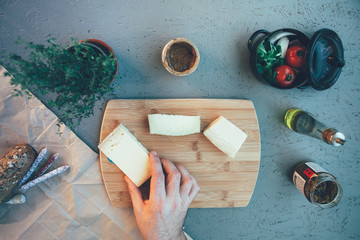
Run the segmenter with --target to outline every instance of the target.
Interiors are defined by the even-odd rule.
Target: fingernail
[[[153,151],[151,152],[154,157],[157,157],[158,155],[156,151]]]

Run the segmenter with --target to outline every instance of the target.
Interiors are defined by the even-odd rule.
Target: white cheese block
[[[155,134],[171,136],[182,136],[201,132],[200,131],[200,116],[187,116],[177,115],[155,114],[149,114],[148,117],[149,125],[151,134]]]
[[[142,185],[151,175],[150,165],[149,154],[148,150],[139,142],[137,140],[134,135],[130,133],[126,127],[121,123],[115,130],[106,137],[98,147],[101,151],[123,171],[134,183],[138,186]]]
[[[215,120],[205,129],[204,134],[215,146],[229,156],[229,157],[234,158],[236,154],[239,150],[247,138],[247,134],[245,133],[238,127],[225,118],[221,116]]]

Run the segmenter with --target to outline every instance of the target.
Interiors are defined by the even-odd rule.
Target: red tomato
[[[286,65],[284,65],[277,67],[275,70],[275,74],[274,78],[277,85],[281,87],[288,87],[292,85],[294,83],[295,79],[295,74],[292,68]]]
[[[297,45],[289,48],[286,53],[286,63],[290,66],[298,69],[303,67],[304,66],[305,58],[305,47],[298,45]]]

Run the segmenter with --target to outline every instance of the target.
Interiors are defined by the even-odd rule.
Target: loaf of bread
[[[24,145],[20,145],[15,147],[8,152],[4,157],[0,159],[0,205],[8,197],[21,179],[26,173],[35,159],[37,154],[35,150],[28,144]]]

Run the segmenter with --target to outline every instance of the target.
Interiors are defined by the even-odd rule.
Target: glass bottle
[[[323,140],[327,144],[335,146],[342,146],[345,142],[345,135],[334,128],[329,127],[315,119],[311,114],[307,112],[300,109],[292,108],[286,111],[284,119],[284,123],[292,130],[299,133],[316,138]]]
[[[307,199],[310,202],[316,206],[323,208],[327,208],[332,207],[338,204],[341,199],[342,195],[342,188],[336,178],[321,167],[313,162],[303,162],[298,165],[295,169],[293,175],[293,183],[297,188]]]

